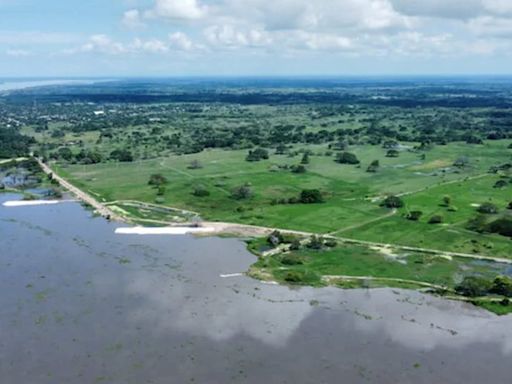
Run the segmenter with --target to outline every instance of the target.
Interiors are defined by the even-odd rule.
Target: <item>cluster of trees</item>
[[[254,150],[250,150],[246,158],[246,161],[253,162],[270,159],[269,158],[269,154],[267,150],[262,148],[258,148]]]
[[[508,297],[512,297],[512,278],[505,276],[499,276],[492,280],[477,276],[468,276],[459,284],[455,288],[456,292],[461,295],[469,297],[479,297],[491,295],[496,295]]]
[[[13,129],[4,129],[0,128],[0,158],[13,158],[25,156],[29,155],[31,145],[35,144],[35,140],[31,137],[25,136],[20,134],[17,130]]]
[[[301,191],[301,193],[296,197],[273,199],[270,204],[274,205],[281,204],[281,205],[288,204],[319,204],[325,202],[323,195],[321,191],[317,189],[306,189]]]

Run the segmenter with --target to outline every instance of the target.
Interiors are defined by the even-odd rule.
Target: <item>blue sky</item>
[[[286,75],[448,74],[512,74],[512,0],[199,0],[0,0],[0,77],[81,76]]]

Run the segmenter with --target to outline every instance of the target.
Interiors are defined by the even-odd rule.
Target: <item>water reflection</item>
[[[497,382],[505,382],[510,373],[508,366],[512,344],[511,317],[499,317],[465,304],[447,301],[413,292],[387,289],[348,291],[331,288],[322,289],[269,286],[245,277],[222,278],[221,275],[245,271],[254,260],[240,241],[212,238],[115,236],[115,225],[93,218],[76,203],[55,206],[0,208],[0,288],[2,295],[0,310],[0,377],[3,382],[51,383],[60,382],[163,383],[176,382],[319,383],[358,382],[393,383],[462,382],[478,383],[491,377]],[[0,195],[0,204],[14,196]]]

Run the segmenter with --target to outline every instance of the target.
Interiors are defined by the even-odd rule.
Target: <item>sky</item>
[[[512,0],[86,0],[0,0],[0,77],[141,76],[270,76],[407,75],[512,74]]]

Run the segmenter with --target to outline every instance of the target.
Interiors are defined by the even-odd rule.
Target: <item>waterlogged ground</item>
[[[0,205],[0,383],[135,383],[454,383],[509,382],[512,369],[509,363],[512,356],[512,316],[500,317],[461,303],[447,301],[413,292],[387,289],[347,291],[336,289],[293,289],[263,284],[245,277],[223,278],[219,275],[245,271],[254,260],[241,241],[212,238],[123,236],[113,234],[117,225],[93,217],[74,202],[51,206],[7,208]],[[16,196],[0,194],[0,204]]]

